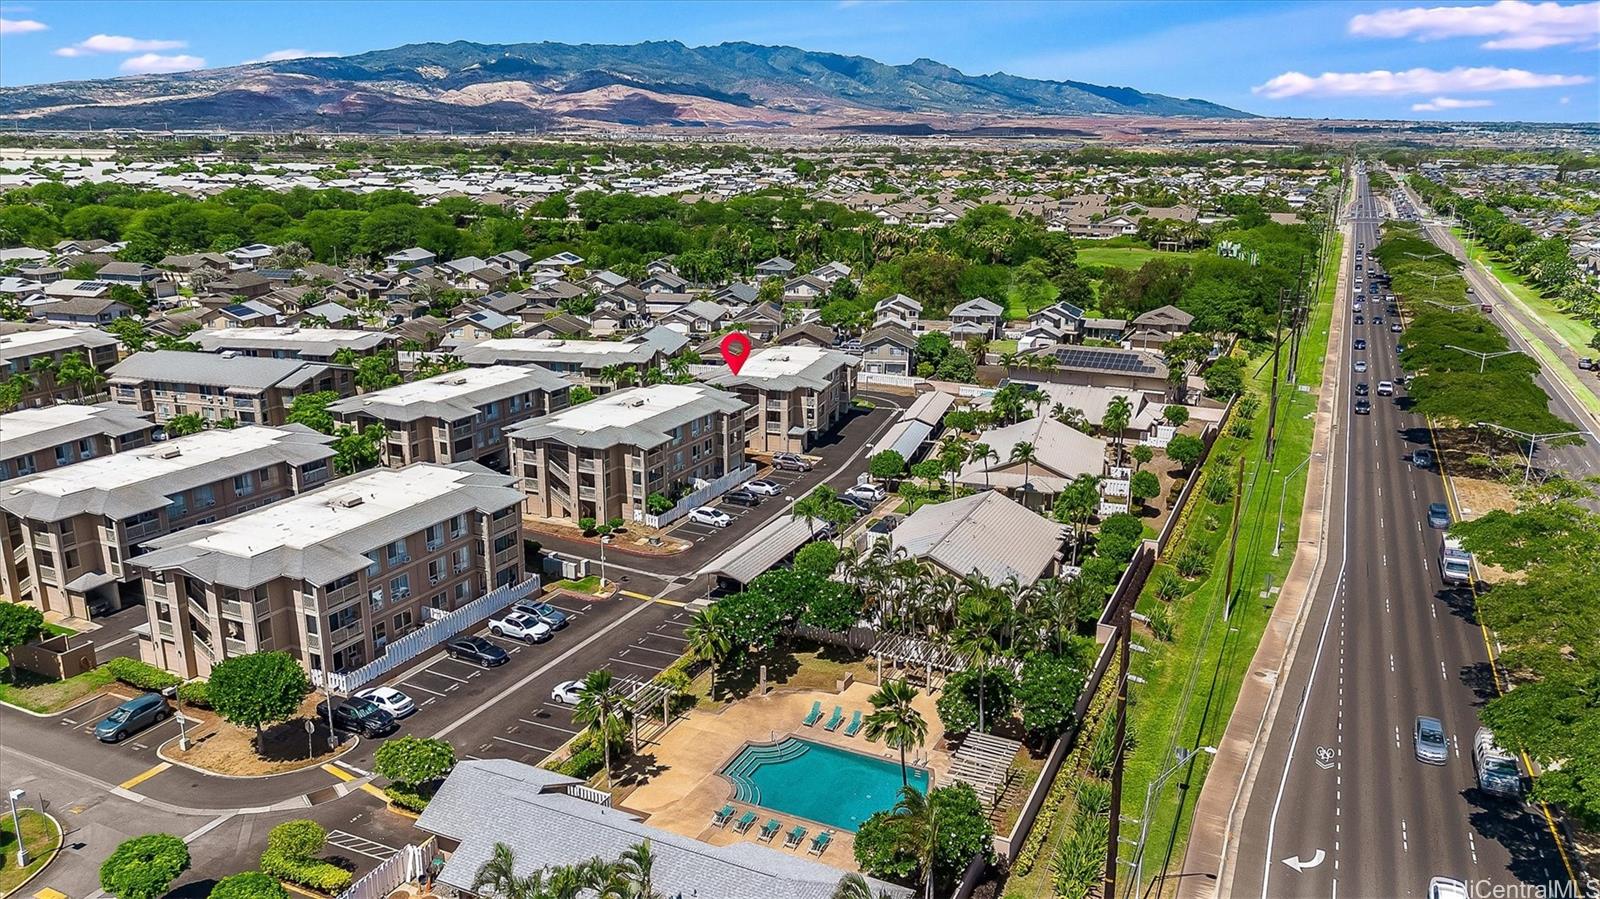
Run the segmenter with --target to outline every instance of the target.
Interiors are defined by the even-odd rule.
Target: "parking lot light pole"
[[[25,868],[29,862],[18,810],[18,802],[24,798],[26,794],[23,789],[11,789],[8,794],[11,815],[13,820],[13,828],[18,842],[17,857],[17,864],[19,868]]]
[[[602,535],[599,540],[600,546],[600,588],[603,592],[606,582],[606,571],[605,550],[607,545],[611,539],[611,535]]]

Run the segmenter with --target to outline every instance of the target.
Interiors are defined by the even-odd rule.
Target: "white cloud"
[[[206,62],[204,58],[187,54],[165,55],[153,53],[146,53],[123,60],[119,67],[120,72],[131,74],[162,74],[203,68]]]
[[[1491,67],[1458,67],[1446,71],[1418,68],[1395,72],[1384,70],[1348,73],[1328,72],[1313,76],[1298,72],[1286,72],[1252,88],[1252,93],[1272,99],[1305,96],[1316,97],[1434,95],[1463,92],[1480,92],[1580,85],[1592,82],[1595,78],[1585,75],[1539,74],[1520,69]]]
[[[29,19],[10,19],[0,18],[0,35],[14,35],[30,33],[48,30],[48,26],[41,22]]]
[[[77,44],[59,48],[54,51],[56,55],[66,57],[79,57],[98,54],[128,54],[177,49],[187,47],[187,42],[182,40],[142,39],[117,35],[96,34]]]
[[[303,58],[321,58],[338,56],[338,52],[322,50],[309,50],[293,48],[272,51],[254,59],[246,60],[245,64],[280,61]]]
[[[1440,96],[1425,102],[1416,103],[1411,106],[1411,111],[1426,112],[1434,112],[1473,108],[1480,108],[1494,106],[1493,101],[1485,99],[1461,99]]]
[[[1420,42],[1460,37],[1489,38],[1480,46],[1493,50],[1534,50],[1558,45],[1587,43],[1600,31],[1600,1],[1565,5],[1554,2],[1533,3],[1522,0],[1500,0],[1490,5],[1425,7],[1384,10],[1356,15],[1349,20],[1348,29],[1352,35],[1382,38],[1414,38]]]

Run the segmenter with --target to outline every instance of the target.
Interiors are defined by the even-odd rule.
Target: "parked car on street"
[[[95,725],[94,734],[101,742],[116,743],[145,728],[165,720],[172,712],[172,708],[165,698],[158,693],[146,693],[122,703],[107,716]]]
[[[518,611],[513,611],[498,618],[491,618],[488,623],[489,632],[499,637],[518,639],[533,643],[540,642],[550,639],[552,632],[551,627],[533,615]]]
[[[486,668],[496,667],[509,661],[509,655],[502,649],[484,638],[475,636],[468,636],[455,639],[446,644],[445,651],[448,657],[456,660],[479,665]]]
[[[712,507],[707,506],[695,509],[689,513],[688,518],[690,522],[718,528],[725,528],[731,525],[734,519],[726,513]]]
[[[393,732],[398,726],[394,716],[373,702],[363,698],[351,697],[334,706],[331,719],[334,729],[370,737],[380,737]],[[317,717],[325,721],[329,720],[328,701],[325,700],[317,705]]]
[[[396,719],[404,718],[416,712],[417,707],[414,701],[404,692],[388,686],[378,686],[358,690],[354,696],[368,701],[387,712]]]

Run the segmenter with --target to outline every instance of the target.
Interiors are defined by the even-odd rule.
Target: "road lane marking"
[[[220,815],[183,837],[185,843],[191,843],[208,833],[237,815],[236,811]]]
[[[162,762],[156,765],[118,785],[120,789],[130,790],[142,783],[158,775],[171,767],[171,762]]]
[[[343,782],[349,782],[357,779],[357,776],[338,767],[332,764],[322,764],[321,769]]]

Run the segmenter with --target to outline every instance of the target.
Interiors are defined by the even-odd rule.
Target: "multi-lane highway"
[[[1312,597],[1298,648],[1284,676],[1284,700],[1270,728],[1245,810],[1236,859],[1216,894],[1239,897],[1423,897],[1433,876],[1503,885],[1561,883],[1568,877],[1565,861],[1541,808],[1490,797],[1475,787],[1471,752],[1478,707],[1495,692],[1487,636],[1475,619],[1469,590],[1444,587],[1437,569],[1441,532],[1427,526],[1428,504],[1453,501],[1438,470],[1412,465],[1412,451],[1431,448],[1426,421],[1405,409],[1403,388],[1392,398],[1377,395],[1377,384],[1399,372],[1389,315],[1380,326],[1372,317],[1385,311],[1363,288],[1365,323],[1355,325],[1351,307],[1356,274],[1369,275],[1381,217],[1364,175],[1358,178],[1337,314],[1344,323],[1338,362],[1328,381],[1339,397],[1330,452],[1333,469],[1327,561]],[[1442,720],[1449,750],[1443,766],[1417,760],[1412,733],[1418,715]],[[1357,384],[1369,384],[1371,414],[1355,414]],[[1358,248],[1365,248],[1363,272],[1354,270]]]

